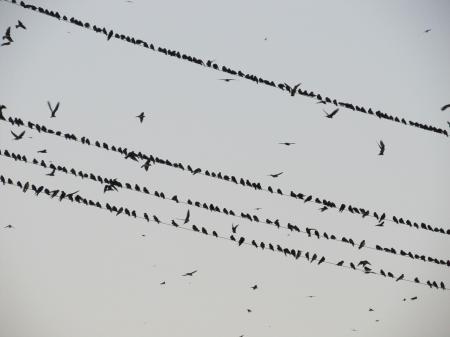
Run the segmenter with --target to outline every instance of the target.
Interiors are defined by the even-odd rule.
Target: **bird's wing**
[[[10,131],[12,135],[16,138],[20,137],[12,131]]]
[[[330,115],[330,116],[334,116],[336,113],[337,115],[337,113],[339,110],[339,108],[335,109]]]
[[[19,136],[21,139],[21,136],[22,138],[25,133],[25,129],[23,132],[22,130],[22,134],[21,132]]]
[[[59,108],[60,104],[60,102],[58,102],[55,107],[54,110],[55,113]]]
[[[443,111],[450,107],[450,104],[446,104],[448,105],[444,105],[441,109],[441,111]]]
[[[50,103],[48,100],[47,103],[48,106],[51,111],[52,112],[53,112],[53,108],[52,108]]]
[[[381,139],[380,144],[383,150],[385,147],[385,145],[383,141]]]

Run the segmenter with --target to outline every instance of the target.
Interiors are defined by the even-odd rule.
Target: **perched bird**
[[[56,113],[59,108],[60,104],[60,102],[57,103],[53,109],[49,101],[47,101],[48,106],[51,112],[51,118],[52,118],[56,117]]]
[[[144,112],[141,112],[140,114],[135,117],[137,118],[141,121],[139,122],[142,123],[145,117],[145,116]]]
[[[22,139],[25,133],[25,131],[21,131],[23,132],[18,135],[16,134],[12,131],[10,131],[13,136],[14,136],[14,140],[18,140]]]
[[[188,272],[182,275],[183,276],[192,276],[198,271],[196,270],[195,270],[191,272]]]
[[[258,287],[255,283],[255,285],[250,288],[254,290],[258,289]]]
[[[326,116],[324,117],[329,118],[330,118],[330,119],[334,117],[337,113],[339,110],[339,108],[337,108],[334,110],[329,114],[324,110],[323,111],[325,112]]]
[[[441,111],[444,111],[448,108],[450,108],[450,104],[447,104],[441,107]]]
[[[325,211],[329,208],[327,206],[324,206],[319,209],[322,213],[323,212]]]
[[[358,248],[358,249],[362,249],[365,245],[365,240],[362,240]]]
[[[16,26],[15,27],[16,29],[21,28],[25,30],[26,30],[26,28],[23,23],[19,20],[18,21],[18,22]]]
[[[336,264],[338,266],[342,266],[344,263],[344,261],[342,260]]]
[[[221,79],[218,79],[226,82],[229,82],[234,80],[236,79],[230,78],[225,78]]]
[[[173,220],[172,219],[171,224],[175,227],[179,227],[179,225]]]
[[[190,210],[188,209],[186,216],[184,220],[184,224],[187,224],[189,222],[190,218]]]
[[[286,145],[287,146],[294,145],[297,143],[289,142],[283,142],[278,144],[282,145]]]
[[[381,139],[380,142],[378,145],[380,149],[379,155],[384,155],[385,147],[385,145]]]
[[[240,246],[245,242],[245,238],[243,237],[242,236],[239,240],[238,245]]]
[[[268,175],[274,178],[276,178],[280,176],[280,175],[284,173],[285,172],[279,172],[281,173],[274,174],[270,174]]]
[[[37,153],[47,153],[47,150],[46,149],[42,149],[44,150],[37,151]]]

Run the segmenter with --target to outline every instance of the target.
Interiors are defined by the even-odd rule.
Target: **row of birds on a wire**
[[[85,198],[80,195],[78,190],[73,192],[68,193],[61,189],[51,190],[43,185],[37,186],[27,181],[24,183],[20,181],[15,182],[10,178],[0,174],[0,182],[4,185],[16,186],[24,193],[31,190],[36,197],[43,194],[50,197],[51,199],[56,198],[61,202],[64,200],[109,211],[117,216],[121,214],[137,219],[143,219],[148,222],[152,221],[158,224],[162,224],[176,228],[180,228],[205,235],[236,242],[238,246],[246,245],[261,249],[280,253],[286,256],[290,256],[297,260],[300,258],[306,259],[309,263],[317,262],[317,266],[323,263],[343,267],[368,274],[374,274],[393,279],[398,282],[403,280],[408,281],[403,273],[397,276],[394,273],[380,269],[379,272],[373,270],[371,262],[366,260],[362,260],[357,263],[351,262],[346,265],[344,259],[336,263],[328,261],[324,255],[320,257],[317,253],[291,248],[284,247],[279,244],[267,243],[263,241],[250,240],[244,236],[236,237],[233,232],[229,237],[219,235],[215,230],[209,231],[203,226],[192,225],[191,228],[183,227],[173,219],[170,222],[161,220],[156,214],[150,215],[145,211],[141,217],[137,211],[126,207],[112,205],[106,202],[104,206],[100,202]],[[426,284],[431,288],[447,290],[443,281],[440,282],[428,280],[424,283],[416,276],[412,282]],[[188,210],[182,224],[185,225],[190,222],[190,211]],[[362,270],[357,267],[362,265]]]
[[[359,244],[351,238],[343,236],[339,239],[338,235],[321,232],[314,228],[307,227],[303,229],[294,224],[288,223],[285,225],[280,223],[279,219],[261,219],[256,215],[241,211],[235,211],[228,207],[219,206],[210,203],[192,200],[188,197],[186,200],[180,199],[177,194],[167,198],[165,193],[161,191],[150,191],[147,187],[136,184],[134,186],[130,183],[124,183],[116,178],[107,178],[97,174],[85,172],[78,169],[63,166],[53,162],[49,164],[44,160],[38,160],[35,158],[30,160],[24,155],[5,150],[0,151],[0,155],[19,161],[36,165],[45,168],[49,168],[51,171],[45,175],[54,177],[56,172],[67,174],[71,174],[76,177],[87,178],[104,185],[103,192],[116,191],[123,188],[178,203],[182,203],[213,212],[221,213],[228,216],[239,217],[249,221],[268,225],[298,233],[305,234],[310,237],[324,238],[328,240],[336,240],[350,245],[358,249],[361,249],[366,247],[391,254],[403,256],[421,261],[434,263],[450,267],[450,260],[444,260],[424,255],[401,249],[396,249],[392,247],[384,247],[378,243],[373,247],[366,246],[366,240],[361,240]],[[41,149],[38,153],[44,153]]]
[[[79,137],[72,133],[64,133],[60,131],[55,131],[50,128],[40,124],[31,122],[24,122],[21,118],[15,117],[10,117],[6,118],[3,114],[3,110],[6,109],[6,105],[0,105],[0,121],[8,121],[11,125],[20,127],[24,126],[32,130],[62,137],[67,140],[72,141],[76,141],[89,146],[92,144],[99,148],[106,150],[120,153],[124,158],[138,162],[142,160],[142,166],[147,172],[151,165],[159,164],[189,172],[194,175],[202,175],[218,179],[254,189],[258,191],[264,191],[303,201],[304,204],[311,202],[315,203],[321,206],[320,211],[323,212],[331,209],[335,209],[341,212],[345,211],[363,218],[375,218],[381,228],[387,222],[392,222],[413,228],[426,230],[442,234],[446,234],[450,235],[450,229],[445,229],[442,227],[432,226],[423,222],[420,223],[394,215],[388,218],[385,212],[378,214],[378,212],[348,204],[341,203],[339,207],[335,202],[309,194],[298,192],[291,190],[289,194],[284,192],[279,188],[274,188],[269,185],[264,189],[262,184],[253,182],[248,179],[240,178],[220,172],[216,173],[207,169],[197,168],[193,169],[191,165],[179,163],[166,159],[162,159],[156,156],[143,154],[141,151],[128,150],[127,148],[108,144],[97,140],[95,142],[86,137]],[[25,133],[23,132],[19,134],[13,133],[14,139],[22,139]],[[279,172],[274,175],[279,177],[283,172]],[[292,145],[294,143],[282,142],[283,145],[288,144]]]
[[[117,39],[153,50],[166,55],[218,70],[234,76],[238,76],[252,81],[258,84],[261,83],[288,92],[292,97],[297,94],[315,99],[320,103],[329,104],[333,104],[338,107],[343,107],[351,110],[356,111],[382,119],[389,120],[400,124],[413,126],[424,130],[448,136],[447,130],[430,125],[420,123],[395,116],[382,112],[379,110],[375,111],[370,108],[366,108],[352,103],[342,102],[320,94],[315,93],[312,91],[302,90],[299,84],[292,87],[286,83],[276,83],[253,74],[250,74],[224,66],[220,66],[213,60],[209,60],[205,62],[199,58],[182,53],[178,51],[162,47],[155,47],[153,43],[149,43],[144,40],[123,34],[119,34],[113,30],[83,21],[74,17],[69,18],[65,15],[61,15],[58,11],[49,10],[45,8],[27,4],[21,0],[20,6],[51,17],[74,24],[82,28],[92,30],[97,33],[105,35],[108,41],[113,37]]]

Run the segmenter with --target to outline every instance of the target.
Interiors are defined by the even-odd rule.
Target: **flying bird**
[[[379,155],[384,155],[385,147],[385,145],[383,141],[381,139],[380,142],[378,145],[380,149]]]
[[[417,300],[417,298],[419,297],[415,296],[410,299],[412,300]]]
[[[431,30],[432,29],[427,29],[423,32],[425,33],[429,33]]]
[[[218,79],[226,82],[229,82],[234,80],[236,79],[230,78],[225,78],[221,79]]]
[[[184,220],[184,224],[187,224],[189,222],[190,218],[190,210],[188,209],[186,216]]]
[[[146,170],[144,171],[148,171],[149,168],[151,164],[150,163],[150,159],[149,159],[140,167],[143,168]]]
[[[26,28],[24,24],[19,20],[18,21],[18,22],[16,26],[15,27],[16,29],[21,28],[25,30],[26,30]]]
[[[137,118],[141,121],[139,122],[142,123],[145,117],[145,116],[144,112],[141,112],[140,114],[135,117]]]
[[[293,87],[291,91],[291,96],[294,96],[297,92],[298,89],[302,83],[299,83]]]
[[[196,270],[195,270],[191,272],[188,272],[182,275],[183,276],[192,276],[198,271]]]
[[[258,287],[255,283],[255,285],[250,288],[254,290],[258,289]]]
[[[237,225],[233,225],[232,223],[232,232],[235,233],[236,233],[237,227],[238,229],[239,224]]]
[[[280,176],[280,175],[284,173],[285,172],[279,172],[281,173],[274,174],[270,174],[268,175],[274,178],[276,178]]]
[[[334,117],[337,113],[339,110],[339,108],[337,108],[334,110],[329,114],[324,110],[323,111],[325,112],[326,116],[324,117],[329,118],[330,118],[330,119]]]
[[[287,146],[294,145],[297,143],[289,142],[283,142],[278,144],[282,145],[286,145]]]
[[[159,284],[161,285],[165,285],[167,283],[164,281]]]
[[[448,108],[450,108],[450,104],[447,104],[441,107],[441,111],[444,111]]]
[[[18,135],[16,134],[12,131],[10,131],[13,136],[14,136],[14,140],[18,140],[22,139],[25,133],[25,131],[21,131],[23,132]]]
[[[47,153],[47,150],[46,149],[42,149],[44,150],[37,151],[37,153]]]
[[[51,105],[51,104],[48,100],[47,103],[47,104],[51,112],[51,118],[52,118],[56,117],[56,113],[59,108],[60,104],[60,102],[57,103],[53,109]]]

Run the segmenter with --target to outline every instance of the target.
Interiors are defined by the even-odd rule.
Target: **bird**
[[[285,172],[280,172],[276,174],[271,174],[267,175],[270,176],[274,178],[276,178],[280,176],[280,175],[284,173]]]
[[[171,223],[174,227],[178,227],[179,225],[173,220],[172,219]]]
[[[59,108],[60,104],[60,102],[57,103],[53,109],[51,105],[51,104],[48,100],[47,103],[47,104],[51,112],[51,116],[49,117],[53,118],[56,117],[56,113]]]
[[[322,213],[323,212],[325,211],[329,208],[327,206],[324,206],[319,209]]]
[[[378,145],[380,149],[379,155],[384,155],[385,147],[385,145],[383,141],[381,139],[380,142]]]
[[[14,41],[13,40],[11,37],[11,27],[8,27],[5,32],[5,33],[2,38],[4,40],[8,40],[6,41],[10,43]]]
[[[313,295],[309,295],[305,297],[309,298],[314,298],[317,296]]]
[[[240,246],[244,243],[245,239],[246,238],[242,237],[239,239],[238,245]]]
[[[140,167],[143,168],[144,168],[147,172],[151,164],[150,163],[150,159],[149,159]]]
[[[299,83],[293,87],[291,91],[291,96],[292,96],[296,95],[294,94],[297,93],[297,90],[302,83]]]
[[[448,108],[450,108],[450,104],[447,104],[441,107],[441,111],[444,111]]]
[[[192,276],[198,271],[196,270],[195,270],[191,272],[188,272],[182,275],[183,276]]]
[[[12,225],[10,224],[4,227],[5,228],[10,228],[8,229],[16,228]]]
[[[238,229],[239,224],[237,225],[233,225],[232,223],[232,232],[235,233],[236,233],[237,227]]]
[[[14,136],[14,140],[18,140],[22,139],[25,133],[25,131],[21,131],[23,132],[18,135],[16,134],[12,131],[10,131],[13,136]]]
[[[45,175],[50,176],[55,176],[55,174],[56,168],[53,168],[52,172],[51,172]]]
[[[369,308],[369,312],[373,312],[374,310],[371,308]]]
[[[323,111],[325,112],[326,116],[324,117],[329,118],[330,118],[330,119],[334,117],[337,113],[339,110],[339,108],[337,108],[334,110],[329,114],[324,110]]]
[[[425,33],[429,33],[431,30],[432,29],[427,29],[423,32]]]
[[[42,149],[44,150],[37,151],[37,153],[47,153],[47,150],[46,149]]]
[[[362,240],[358,248],[358,249],[362,249],[365,245],[365,240]]]
[[[141,121],[139,122],[142,123],[145,117],[145,116],[144,112],[141,112],[140,114],[135,117],[137,118]]]
[[[221,79],[218,79],[226,82],[229,82],[234,80],[236,79],[230,78],[225,78]]]
[[[417,300],[417,298],[419,297],[415,296],[410,299],[412,300]]]
[[[23,23],[19,20],[18,21],[18,22],[16,26],[15,27],[16,29],[21,28],[25,30],[26,30],[26,28]]]
[[[159,284],[161,285],[165,285],[167,283],[164,281]]]
[[[188,209],[186,216],[184,220],[184,224],[187,224],[189,222],[190,218],[190,210]]]
[[[282,145],[286,145],[287,146],[294,145],[297,143],[289,142],[283,142],[278,144]]]
[[[342,266],[344,263],[344,261],[342,260],[336,264],[338,266]]]
[[[250,288],[254,290],[258,289],[258,287],[255,283],[255,285]]]
[[[253,311],[251,309],[247,309],[247,312],[250,313]]]
[[[9,41],[5,42],[4,42],[0,45],[3,46],[7,46],[11,44],[11,42]]]

